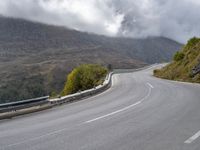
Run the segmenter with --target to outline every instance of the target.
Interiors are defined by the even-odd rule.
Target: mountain
[[[0,101],[4,102],[35,97],[45,95],[51,93],[59,92],[63,88],[66,75],[75,67],[83,63],[96,63],[106,65],[111,64],[113,68],[136,68],[148,64],[165,61],[169,61],[174,53],[181,47],[181,44],[169,39],[162,37],[151,37],[143,39],[119,38],[108,37],[82,32],[61,27],[27,21],[20,19],[8,18],[0,16]]]
[[[155,76],[167,79],[174,80],[191,82],[195,82],[200,83],[200,39],[198,38],[193,38],[188,41],[187,45],[184,46],[182,50],[178,52],[174,55],[174,59],[172,63],[169,64],[163,68],[159,70],[155,70],[154,72]]]

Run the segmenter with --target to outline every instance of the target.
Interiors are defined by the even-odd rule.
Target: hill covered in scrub
[[[28,21],[21,19],[17,19],[0,16],[0,103],[32,98],[40,96],[48,95],[52,93],[59,93],[63,88],[65,82],[66,74],[70,73],[72,69],[82,64],[100,64],[104,66],[110,65],[114,68],[137,68],[148,64],[165,61],[169,61],[172,56],[182,45],[177,42],[164,37],[150,37],[143,39],[121,38],[107,37],[73,30],[63,27],[49,25]]]
[[[81,91],[85,90],[90,89],[99,85],[102,84],[108,72],[107,68],[103,67],[99,65],[87,64],[88,65],[84,64],[86,65],[82,65],[74,69],[73,70],[67,77],[67,79],[63,90],[61,94],[62,96],[75,93],[79,91]]]
[[[176,80],[180,81],[195,82],[200,83],[200,38],[198,38],[194,37],[188,41],[187,45],[184,46],[181,51],[176,52],[175,56],[174,54],[173,62],[169,64],[163,68],[159,70],[154,70],[154,75],[165,79]]]

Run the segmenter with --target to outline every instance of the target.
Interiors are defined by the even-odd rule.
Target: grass
[[[192,69],[200,63],[200,39],[195,37],[195,38],[190,39],[187,44],[183,47],[181,51],[177,52],[174,57],[173,62],[172,62],[166,66],[161,69],[154,70],[154,76],[166,79],[174,80],[178,81],[182,81],[191,82],[200,83],[200,74],[198,74],[194,76],[192,76]]]

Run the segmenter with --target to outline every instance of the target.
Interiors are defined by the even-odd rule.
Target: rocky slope
[[[167,79],[174,80],[182,81],[195,82],[200,83],[200,39],[198,38],[192,38],[192,39],[188,41],[187,45],[184,46],[182,50],[178,52],[174,55],[174,59],[173,62],[163,68],[159,70],[155,70],[154,72],[155,76]]]

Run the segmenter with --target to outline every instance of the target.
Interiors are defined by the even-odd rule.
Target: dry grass
[[[154,70],[154,75],[161,78],[173,80],[182,81],[193,82],[200,83],[200,74],[195,75],[197,76],[192,76],[192,69],[200,63],[200,38],[197,42],[196,40],[195,43],[191,43],[189,40],[187,46],[186,44],[180,52],[184,54],[184,58],[180,60],[175,60],[171,63],[163,68],[159,70]]]

